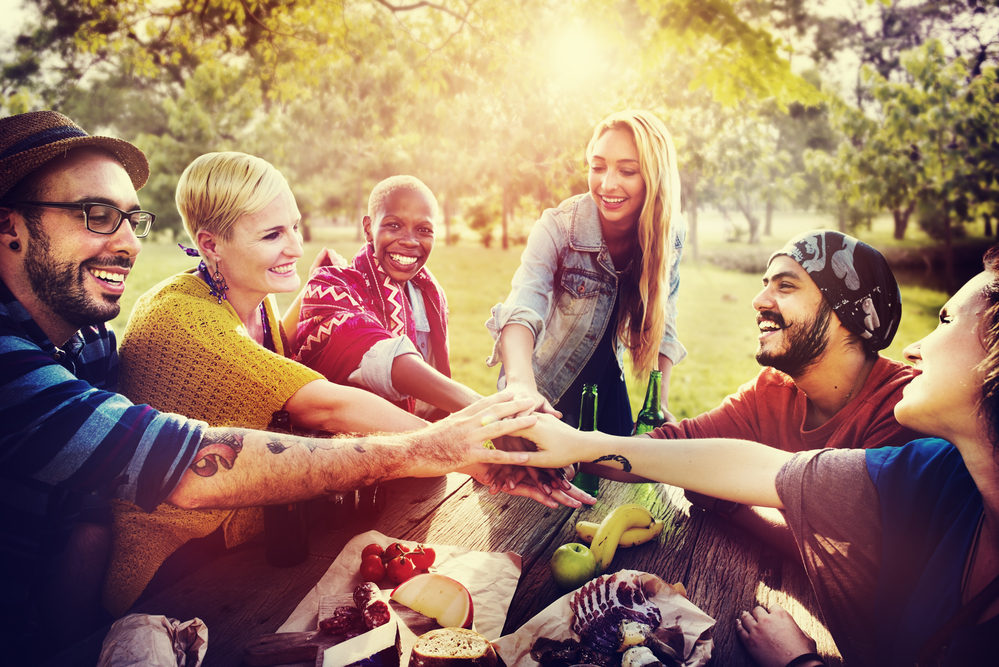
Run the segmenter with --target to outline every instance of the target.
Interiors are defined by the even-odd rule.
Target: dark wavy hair
[[[980,367],[984,374],[981,399],[979,409],[986,430],[986,434],[996,450],[996,456],[999,457],[999,243],[987,250],[983,260],[985,271],[990,274],[991,280],[982,290],[981,295],[985,302],[986,308],[981,318],[982,328],[982,343],[986,351],[986,356]]]

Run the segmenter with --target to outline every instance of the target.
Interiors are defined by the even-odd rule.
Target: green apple
[[[556,583],[561,589],[566,591],[575,590],[595,576],[597,565],[596,558],[587,546],[577,543],[570,543],[561,546],[555,551],[550,562],[550,568]]]

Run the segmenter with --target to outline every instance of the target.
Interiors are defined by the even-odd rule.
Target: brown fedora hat
[[[81,147],[96,147],[108,151],[123,165],[137,191],[147,182],[149,174],[148,162],[143,152],[127,141],[108,137],[90,136],[70,119],[55,111],[38,111],[0,118],[0,198],[24,177],[58,155],[65,154],[68,150]]]

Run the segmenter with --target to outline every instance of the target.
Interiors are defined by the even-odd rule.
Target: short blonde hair
[[[273,165],[261,158],[238,152],[217,152],[205,154],[197,158],[185,169],[178,182],[175,200],[188,234],[195,243],[198,231],[205,230],[225,240],[231,240],[233,224],[241,217],[259,212],[289,187],[286,179]]]
[[[596,126],[586,151],[586,159],[589,164],[596,142],[606,131],[625,130],[633,137],[638,151],[640,172],[645,184],[646,198],[638,220],[638,237],[642,261],[635,271],[630,271],[629,289],[623,289],[617,329],[618,336],[631,352],[636,375],[642,376],[657,368],[660,341],[665,328],[670,276],[674,253],[673,240],[682,224],[680,180],[676,153],[671,136],[665,125],[654,115],[644,110],[627,110],[611,114]]]

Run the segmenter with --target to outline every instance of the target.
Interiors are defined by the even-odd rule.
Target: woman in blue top
[[[520,397],[533,397],[536,409],[565,416],[567,422],[576,424],[583,383],[598,384],[599,430],[624,436],[632,430],[631,412],[623,372],[625,347],[629,350],[637,377],[656,369],[663,371],[662,406],[668,412],[668,383],[672,366],[687,354],[676,335],[676,301],[679,288],[679,265],[685,231],[680,211],[680,184],[675,151],[669,132],[659,119],[645,111],[630,110],[612,114],[596,126],[586,151],[589,193],[569,198],[556,208],[546,210],[530,235],[507,300],[494,308],[487,326],[496,342],[488,365],[503,364],[500,382]]]
[[[937,330],[904,351],[918,372],[894,410],[900,424],[935,436],[892,449],[820,450],[792,454],[754,443],[730,440],[681,440],[661,441],[564,432],[565,425],[546,417],[526,435],[547,452],[532,455],[530,465],[562,465],[578,459],[639,471],[647,477],[731,501],[784,509],[825,620],[847,664],[878,666],[946,665],[951,666],[994,664],[999,651],[999,249],[996,245],[985,256],[986,271],[970,281],[943,306]],[[758,608],[719,623],[734,623],[749,652],[763,667],[814,667],[823,663],[812,642],[783,610]]]

